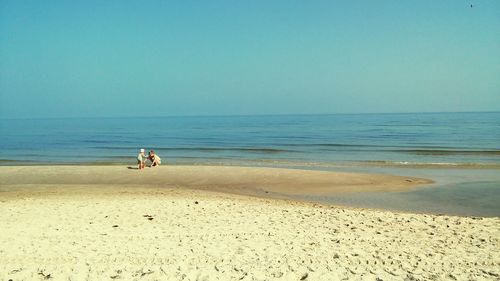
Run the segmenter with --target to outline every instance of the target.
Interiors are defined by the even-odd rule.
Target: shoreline
[[[496,170],[500,170],[500,163],[480,162],[482,163],[438,162],[420,163],[414,162],[394,161],[370,161],[322,162],[300,161],[290,161],[274,159],[261,160],[248,159],[237,161],[230,159],[219,160],[215,159],[207,159],[207,161],[171,161],[166,165],[177,166],[214,166],[247,167],[280,168],[288,169],[322,170],[329,171],[335,168],[379,168],[412,169],[448,169],[487,170],[491,169]],[[81,162],[49,162],[29,160],[0,159],[0,167],[33,166],[129,166],[132,161],[124,161],[122,162],[109,160]],[[129,157],[119,157],[122,158],[131,158]]]

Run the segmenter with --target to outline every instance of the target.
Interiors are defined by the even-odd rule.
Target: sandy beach
[[[500,218],[482,218],[426,215],[339,207],[287,200],[285,195],[322,194],[337,192],[391,191],[404,190],[431,182],[423,179],[394,176],[262,168],[188,166],[167,166],[139,171],[122,166],[20,166],[0,168],[0,280],[15,280],[500,280]]]
[[[162,166],[138,171],[135,166],[24,166],[8,167],[0,167],[0,182],[4,190],[11,186],[18,188],[24,184],[78,185],[85,184],[106,186],[113,185],[136,185],[170,187],[180,187],[200,190],[219,191],[230,193],[254,195],[299,195],[303,194],[317,195],[340,192],[388,191],[397,191],[406,190],[419,185],[433,183],[426,179],[388,175],[332,172],[290,169],[249,167],[219,166]]]

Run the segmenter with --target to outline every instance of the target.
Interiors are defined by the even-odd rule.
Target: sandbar
[[[76,185],[80,184],[109,186],[110,185],[136,185],[172,187],[207,190],[249,195],[254,194],[260,195],[266,193],[270,194],[297,195],[321,195],[344,192],[389,191],[404,191],[419,185],[433,183],[426,179],[390,175],[353,173],[257,167],[213,166],[163,166],[138,170],[134,167],[118,166],[76,166],[10,166],[0,167],[0,183],[4,188],[31,184],[40,185],[44,184],[55,185]]]

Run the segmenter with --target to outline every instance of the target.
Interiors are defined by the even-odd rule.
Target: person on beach
[[[140,170],[144,169],[145,165],[145,161],[146,157],[144,153],[145,151],[144,149],[140,149],[140,150],[137,156],[138,169]]]
[[[153,150],[151,150],[148,155],[148,159],[152,162],[151,163],[150,167],[155,167],[160,165],[161,163],[161,159],[158,155],[157,156]]]

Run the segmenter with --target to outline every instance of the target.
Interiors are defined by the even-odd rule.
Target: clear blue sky
[[[463,111],[500,111],[500,0],[333,1],[275,1],[271,0],[253,1],[32,1],[1,0],[0,8],[0,118],[128,116],[329,113]]]

